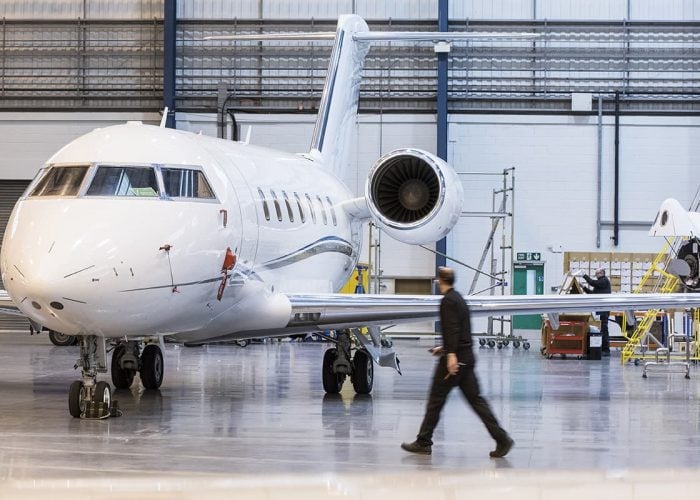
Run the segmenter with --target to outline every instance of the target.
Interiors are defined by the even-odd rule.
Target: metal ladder
[[[658,293],[672,293],[678,284],[679,278],[665,271],[677,245],[681,238],[676,238],[672,244],[666,243],[642,278],[639,284],[633,293],[640,293],[648,280],[655,272],[661,274],[664,278],[663,282],[660,288],[654,291]],[[625,363],[633,358],[638,349],[643,350],[650,337],[658,346],[662,343],[650,333],[650,329],[655,319],[659,312],[659,309],[652,309],[647,311],[622,349],[621,362]],[[626,323],[626,317],[623,321],[623,332],[625,331]],[[660,266],[663,262],[663,268]]]
[[[675,237],[672,242],[666,241],[665,245],[657,256],[633,293],[640,293],[649,278],[656,272],[665,277],[662,285],[659,290],[653,291],[663,293],[670,293],[674,291],[680,279],[665,271],[669,263],[677,253],[679,246],[685,238],[681,237]],[[650,337],[659,346],[663,345],[660,341],[652,336],[649,331],[660,309],[655,309],[647,311],[624,347],[622,351],[621,362],[625,363],[633,358],[639,348],[642,352]],[[700,208],[700,185],[696,191],[689,210],[697,212]],[[700,310],[693,310],[693,330],[697,329],[700,318]],[[623,316],[623,335],[626,330],[626,317]],[[664,269],[659,268],[662,261],[664,261]],[[647,354],[646,357],[655,357]],[[645,357],[643,351],[641,357]]]

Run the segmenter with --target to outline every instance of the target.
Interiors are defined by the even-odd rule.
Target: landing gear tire
[[[112,404],[111,398],[112,392],[109,383],[101,381],[96,384],[95,389],[94,400],[96,404],[103,403],[104,405],[104,409],[108,411]]]
[[[346,375],[334,373],[333,366],[337,356],[337,349],[331,348],[326,350],[324,354],[322,370],[322,375],[323,387],[326,393],[331,394],[336,394],[340,392]]]
[[[150,344],[145,347],[141,356],[141,360],[140,377],[143,384],[146,389],[158,389],[162,383],[164,372],[164,366],[162,353],[160,347],[154,344]]]
[[[524,350],[529,350],[530,346],[530,343],[528,342],[524,342],[522,345]]]
[[[69,412],[72,417],[79,418],[84,412],[87,400],[85,388],[83,382],[78,380],[73,382],[70,386],[69,391]]]
[[[516,350],[517,349],[520,347],[520,342],[516,340],[517,341],[513,341],[513,346]]]
[[[481,338],[478,340],[480,347],[482,347],[486,345],[486,339]]]
[[[373,362],[368,352],[364,350],[357,350],[353,358],[353,372],[351,378],[352,383],[356,393],[359,394],[368,394],[371,392],[373,385]]]
[[[121,360],[126,352],[127,346],[123,344],[119,344],[113,351],[111,365],[111,371],[112,381],[115,387],[119,389],[127,389],[131,387],[135,374],[134,370],[125,369],[121,367]]]
[[[50,330],[49,333],[49,338],[52,343],[57,346],[71,346],[77,344],[77,336],[65,335],[61,333]]]

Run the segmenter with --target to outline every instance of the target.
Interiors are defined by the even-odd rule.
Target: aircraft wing
[[[364,326],[396,324],[438,318],[441,295],[425,295],[409,296],[403,295],[293,294],[288,296],[293,311],[288,327],[301,331],[301,327],[314,328],[321,330]],[[680,294],[544,295],[465,296],[473,316],[488,316],[549,313],[588,312],[600,310],[638,310],[700,307],[700,294],[684,293]]]

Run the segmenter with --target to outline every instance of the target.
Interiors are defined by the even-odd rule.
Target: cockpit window
[[[188,198],[211,199],[215,197],[202,171],[193,169],[169,168],[161,168],[166,196],[177,198]]]
[[[89,167],[87,166],[73,166],[69,167],[52,167],[44,174],[30,194],[30,196],[73,196],[77,195],[83,180]]]
[[[123,196],[146,197],[155,197],[159,196],[159,191],[154,169],[149,167],[99,166],[91,183],[86,194],[88,196]]]

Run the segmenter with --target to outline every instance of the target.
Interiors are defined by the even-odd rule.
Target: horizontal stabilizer
[[[381,32],[364,31],[354,33],[351,38],[355,41],[370,42],[395,41],[429,42],[433,43],[478,40],[527,40],[536,39],[540,35],[529,33],[465,32],[437,32],[403,31]],[[302,33],[270,33],[210,36],[204,38],[208,40],[251,41],[300,41],[333,40],[336,36],[336,32],[306,32]]]

